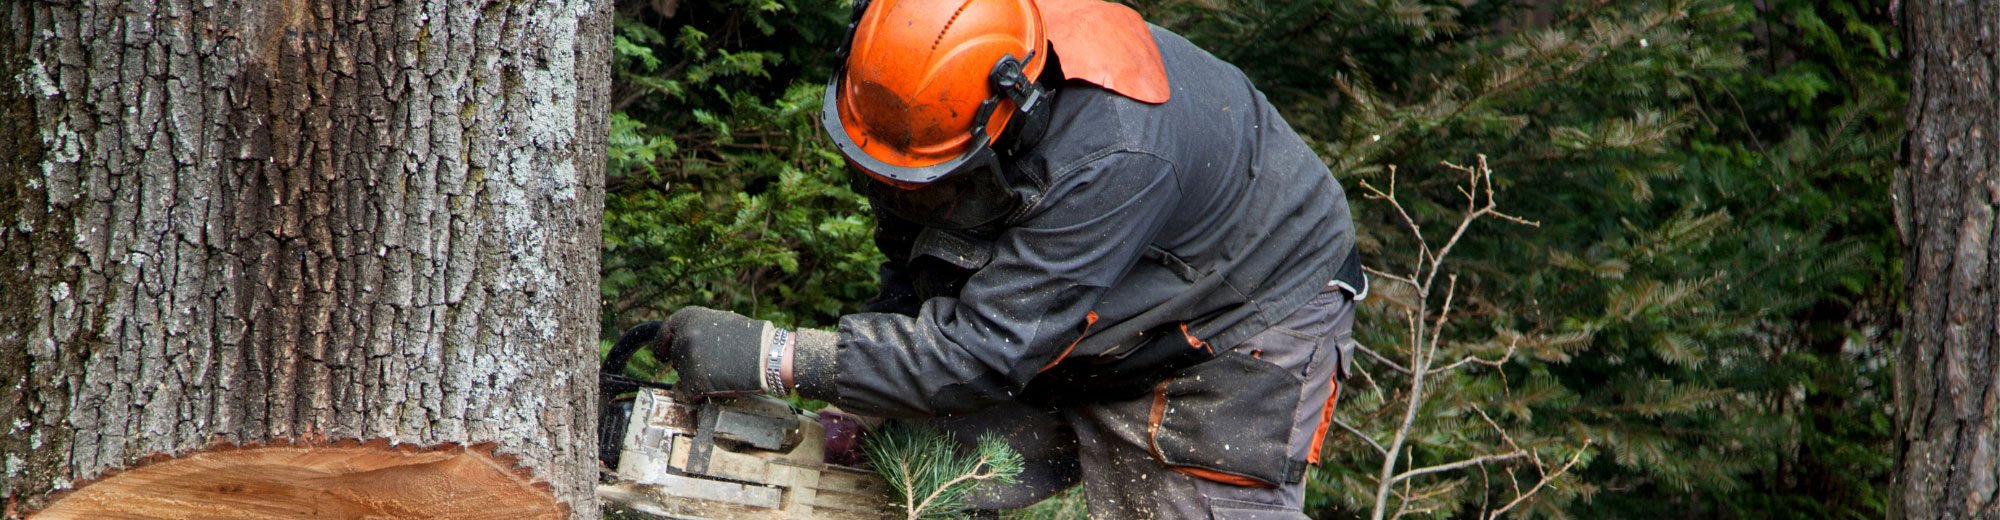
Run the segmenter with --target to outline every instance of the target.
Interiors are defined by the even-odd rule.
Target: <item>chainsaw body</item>
[[[824,430],[815,414],[798,410],[781,401],[761,396],[709,399],[697,404],[683,403],[684,396],[663,389],[641,389],[631,401],[612,480],[599,485],[596,493],[612,505],[645,514],[670,518],[786,518],[873,519],[886,517],[886,486],[879,476],[862,469],[824,463]]]
[[[672,390],[671,385],[623,375],[627,364],[638,351],[665,340],[661,322],[649,322],[626,330],[607,353],[599,372],[599,457],[604,469],[595,493],[604,500],[607,519],[723,519],[756,518],[873,519],[889,517],[887,484],[881,477],[864,469],[826,463],[827,433],[818,416],[765,396],[694,398]],[[839,437],[843,457],[850,457],[855,433],[849,430]],[[836,417],[828,418],[842,430],[849,427]]]

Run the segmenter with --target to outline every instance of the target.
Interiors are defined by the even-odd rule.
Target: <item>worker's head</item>
[[[1048,62],[1048,43],[1035,0],[858,0],[852,36],[844,49],[842,65],[827,87],[820,121],[840,151],[853,166],[884,183],[909,190],[966,182],[1000,168],[994,148],[1011,121],[1022,120],[1041,103],[1043,91],[1034,82]]]

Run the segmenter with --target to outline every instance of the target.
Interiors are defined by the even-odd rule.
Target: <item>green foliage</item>
[[[1014,485],[1024,465],[1024,459],[1002,439],[993,435],[981,437],[969,454],[959,454],[958,443],[928,424],[892,421],[868,435],[864,448],[872,468],[887,481],[898,508],[910,519],[957,518],[966,513],[968,493],[978,485]]]
[[[1360,182],[1394,191],[1427,236],[1445,236],[1465,213],[1459,174],[1438,165],[1488,155],[1500,210],[1541,224],[1535,228],[1485,221],[1471,227],[1444,269],[1459,276],[1438,359],[1513,357],[1495,367],[1473,362],[1425,387],[1404,467],[1430,466],[1522,448],[1551,463],[1577,459],[1575,468],[1509,512],[1528,516],[1603,518],[1660,517],[1880,518],[1889,463],[1886,352],[1901,283],[1887,188],[1906,85],[1886,0],[1662,0],[1653,2],[1393,0],[1132,0],[1143,14],[1243,68],[1320,153],[1350,192],[1368,265],[1399,275],[1424,256],[1387,204],[1361,199]],[[605,231],[606,334],[689,303],[724,308],[798,325],[824,325],[872,295],[875,263],[867,209],[812,121],[832,49],[844,28],[847,6],[834,0],[682,1],[671,15],[634,3],[620,6]],[[1309,485],[1308,511],[1322,517],[1356,515],[1372,504],[1380,458],[1368,442],[1386,443],[1409,397],[1406,377],[1365,354],[1336,415],[1371,439],[1335,429]],[[1418,517],[1476,516],[1537,483],[1546,470],[1516,459],[1419,477],[1390,504]],[[1356,337],[1383,360],[1408,360],[1405,311],[1442,306],[1443,289],[1425,297],[1378,278]]]
[[[1075,520],[1088,518],[1088,503],[1082,486],[1074,486],[1027,508],[1003,512],[1001,517],[1008,520]]]
[[[645,319],[656,319],[684,305],[710,306],[796,325],[826,325],[873,294],[873,271],[881,258],[871,245],[872,224],[864,199],[849,188],[841,160],[820,138],[814,121],[831,49],[820,46],[844,32],[847,7],[840,2],[805,0],[739,0],[707,3],[681,2],[672,14],[656,11],[647,4],[621,5],[614,41],[617,75],[614,88],[604,233],[604,329],[608,334]]]
[[[1439,380],[1426,390],[1407,467],[1421,467],[1506,451],[1510,441],[1554,461],[1588,438],[1597,451],[1515,513],[1579,517],[1714,516],[1879,517],[1886,457],[1882,357],[1897,280],[1886,189],[1903,89],[1884,3],[1783,1],[1549,2],[1166,0],[1138,2],[1143,12],[1243,68],[1317,147],[1355,198],[1361,181],[1395,190],[1428,236],[1447,235],[1465,212],[1459,176],[1436,165],[1487,153],[1496,172],[1500,208],[1542,226],[1475,225],[1446,268],[1461,277],[1439,356],[1494,359],[1515,345],[1518,353],[1501,368],[1467,365],[1471,377]],[[1475,470],[1418,481],[1390,505],[1423,516],[1467,516],[1537,482],[1538,468],[1490,463]],[[1323,514],[1372,506],[1379,455],[1353,435],[1333,435],[1328,449],[1338,461],[1315,473],[1308,505]],[[1408,399],[1405,377],[1379,362],[1361,364],[1370,377],[1352,384],[1340,418],[1386,445]],[[1419,296],[1379,277],[1357,337],[1390,360],[1408,360],[1403,316]],[[1424,256],[1400,228],[1400,215],[1379,202],[1361,201],[1355,208],[1370,265],[1398,275]]]

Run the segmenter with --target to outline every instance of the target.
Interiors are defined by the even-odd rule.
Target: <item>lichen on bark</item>
[[[609,37],[607,0],[536,0],[482,5],[418,0],[303,2],[161,0],[87,4],[10,2],[0,9],[0,236],[0,382],[21,390],[0,400],[0,500],[31,510],[52,491],[145,458],[231,441],[323,437],[391,440],[417,444],[497,442],[581,511],[590,511],[594,420],[594,397],[598,236]]]

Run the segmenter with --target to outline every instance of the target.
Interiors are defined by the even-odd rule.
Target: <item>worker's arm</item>
[[[1095,303],[1135,264],[1178,206],[1181,188],[1170,163],[1148,154],[1116,153],[1088,164],[1077,171],[1057,175],[1049,192],[1025,221],[999,234],[991,261],[973,274],[957,297],[937,297],[924,302],[916,314],[864,313],[843,317],[833,340],[808,342],[801,336],[793,359],[793,381],[802,395],[829,400],[852,412],[883,416],[927,416],[976,410],[1013,398],[1035,374],[1078,338]]]

